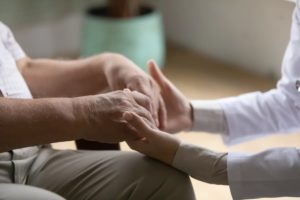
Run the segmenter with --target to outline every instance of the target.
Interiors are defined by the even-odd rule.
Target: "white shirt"
[[[298,1],[294,13],[290,41],[284,57],[282,68],[282,77],[278,83],[277,88],[265,93],[258,92],[246,94],[241,96],[212,101],[193,101],[192,103],[194,110],[194,125],[193,130],[221,133],[225,143],[229,145],[235,144],[269,134],[284,133],[300,130],[300,95],[295,86],[296,80],[300,79],[300,7]],[[240,199],[266,197],[295,196],[300,198],[300,150],[297,148],[275,148],[253,155],[248,155],[236,153],[229,153],[227,162],[228,174],[228,179],[233,199]],[[176,155],[176,160],[182,160],[189,155],[188,149],[183,150],[179,149],[186,154]]]
[[[7,98],[16,98],[31,99],[32,97],[27,85],[25,82],[16,65],[16,61],[26,56],[25,54],[14,38],[13,34],[7,26],[0,22],[0,92],[0,96],[3,96]],[[25,160],[29,159],[38,152],[39,148],[37,147],[26,147],[28,148],[17,149],[12,151],[13,155],[12,159],[15,164],[15,179],[16,183],[23,183],[27,179],[23,175],[27,173],[18,173],[29,169],[28,162]],[[7,152],[3,153],[0,153],[0,161],[6,161],[7,159],[11,159]]]

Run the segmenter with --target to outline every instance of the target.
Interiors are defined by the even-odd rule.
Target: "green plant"
[[[140,14],[140,0],[107,0],[108,6],[108,15],[112,17],[119,18],[128,18],[136,16]]]

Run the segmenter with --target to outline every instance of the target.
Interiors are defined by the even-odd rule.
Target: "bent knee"
[[[130,174],[135,174],[136,178],[130,185],[135,194],[130,194],[139,199],[187,199],[185,200],[195,199],[193,188],[190,179],[188,175],[172,167],[162,163],[158,161],[145,156],[131,154]],[[137,184],[131,184],[135,182]]]
[[[161,166],[157,168],[154,173],[155,173],[155,177],[149,177],[153,179],[160,185],[157,189],[156,193],[156,197],[152,199],[184,199],[190,200],[188,199],[195,199],[194,192],[191,182],[191,181],[188,175],[170,166],[165,165],[161,163]]]

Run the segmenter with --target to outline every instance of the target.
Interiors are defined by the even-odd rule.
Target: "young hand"
[[[165,103],[167,114],[166,126],[163,130],[167,131],[172,133],[191,129],[193,121],[192,118],[192,109],[190,104],[188,100],[162,73],[155,62],[156,61],[148,61],[148,69],[150,74],[160,87],[162,96]]]
[[[125,112],[123,117],[128,124],[131,129],[139,135],[143,139],[131,140],[126,140],[127,144],[133,149],[139,152],[161,161],[167,164],[171,165],[173,161],[175,155],[180,144],[180,141],[175,137],[167,133],[161,131],[154,126],[146,119],[141,117],[134,113],[130,112]]]

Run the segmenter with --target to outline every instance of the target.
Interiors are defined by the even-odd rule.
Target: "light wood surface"
[[[213,99],[236,95],[253,91],[266,91],[276,86],[276,81],[271,78],[258,76],[239,69],[227,64],[210,59],[179,47],[171,46],[168,51],[166,67],[164,71],[167,76],[179,89],[183,91],[185,95],[191,99]],[[257,152],[268,148],[289,146],[300,147],[300,134],[296,133],[292,134],[271,136],[238,145],[228,148],[223,144],[220,136],[206,133],[182,133],[178,135],[182,140],[218,151],[253,152]],[[196,180],[192,180],[196,194],[198,200],[232,200],[229,188],[225,186],[218,186],[206,184]],[[55,148],[74,148],[74,142],[55,144]],[[121,143],[122,150],[129,151],[128,145]],[[278,198],[281,200],[292,199],[294,198]]]

